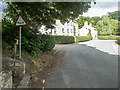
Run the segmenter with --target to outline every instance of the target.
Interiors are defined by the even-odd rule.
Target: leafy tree
[[[89,22],[87,23],[93,23],[92,19],[89,17],[80,16],[76,21],[78,22],[78,25],[79,29],[83,27],[84,26],[84,22],[87,21]]]
[[[47,28],[54,28],[54,23],[55,25],[56,19],[62,20],[60,21],[64,23],[70,19],[74,19],[84,12],[86,12],[90,6],[90,2],[69,2],[32,2],[9,2],[7,3],[7,7],[4,11],[5,14],[3,20],[2,18],[2,22],[3,42],[4,42],[11,46],[12,49],[14,46],[14,40],[15,38],[19,38],[19,31],[18,27],[14,27],[14,23],[19,13],[22,14],[22,15],[28,23],[30,25],[28,26],[22,27],[22,50],[28,52],[29,54],[34,56],[35,55],[41,52],[47,51],[52,49],[54,47],[55,43],[54,38],[51,36],[42,35],[38,35],[36,34],[38,29],[41,25],[46,25]],[[32,26],[34,28],[29,28]]]
[[[91,18],[92,20],[93,27],[96,27],[97,22],[100,20],[101,20],[101,18],[97,16]]]
[[[91,7],[90,4],[92,2],[50,2],[52,3],[48,2],[9,2],[7,3],[7,7],[4,11],[6,15],[9,19],[11,19],[12,22],[15,22],[16,18],[18,15],[18,13],[21,13],[23,17],[27,20],[28,23],[29,21],[29,25],[35,26],[37,27],[42,25],[46,25],[47,28],[54,28],[54,23],[55,25],[56,19],[62,20],[60,21],[63,22],[63,23],[67,21],[69,20],[67,19],[74,19],[84,12],[85,12]]]
[[[113,12],[109,12],[108,15],[110,19],[112,19],[119,20],[120,22],[120,11],[117,11]]]
[[[118,21],[113,19],[109,19],[108,15],[104,15],[102,18],[102,20],[98,21],[96,26],[98,31],[98,34],[101,35],[114,35],[118,34]]]

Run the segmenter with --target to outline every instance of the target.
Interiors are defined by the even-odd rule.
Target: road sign
[[[21,15],[20,13],[14,25],[15,27],[26,26],[28,25],[24,18],[21,16]]]
[[[16,27],[20,27],[19,30],[19,58],[21,58],[21,26],[27,26],[28,25],[24,18],[21,16],[21,15],[20,13],[14,25]]]

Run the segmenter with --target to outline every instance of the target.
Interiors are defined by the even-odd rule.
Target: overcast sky
[[[90,17],[99,16],[101,17],[102,15],[106,15],[108,12],[114,12],[114,11],[118,11],[118,2],[119,0],[109,0],[109,2],[107,2],[107,0],[101,0],[101,2],[98,2],[98,0],[97,0],[96,4],[93,3],[91,4],[91,8],[89,8],[88,12],[85,13],[83,13],[83,16],[90,16]],[[106,2],[105,2],[106,1]]]

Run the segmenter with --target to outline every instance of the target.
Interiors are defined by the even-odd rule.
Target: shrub
[[[108,36],[98,36],[98,39],[103,40],[115,40],[119,37],[118,36],[112,35]]]
[[[65,44],[74,43],[74,36],[54,36],[55,39],[55,43],[58,44]]]
[[[25,27],[22,27],[22,35],[21,39],[22,37],[21,41],[22,39],[21,45],[22,43],[22,52],[26,52],[30,54],[32,56],[36,56],[36,55],[45,51],[51,50],[55,45],[55,42],[54,37],[46,35],[40,35],[42,34],[37,35],[36,32],[37,34],[37,29],[35,28],[31,29],[31,28],[27,26],[23,26]],[[3,41],[4,43],[2,44],[6,43],[5,45],[8,45],[3,47],[5,48],[2,49],[9,48],[15,49],[14,48],[14,42],[15,44],[14,40],[17,39],[19,39],[19,29],[18,27],[14,27],[14,25],[12,24],[6,23],[4,24],[3,22],[3,31],[2,29]],[[9,47],[6,47],[8,46],[9,44]],[[19,49],[18,47],[17,49]]]
[[[92,37],[88,36],[76,36],[76,42],[79,42],[92,40]]]
[[[89,31],[87,35],[88,36],[93,36],[91,34],[91,30],[89,29],[88,28]]]
[[[2,53],[4,53],[8,52],[9,49],[9,52],[13,51],[12,47],[10,47],[12,46],[6,43],[7,42],[2,42]]]
[[[120,37],[118,37],[116,42],[119,44],[120,44]]]
[[[42,35],[42,42],[43,46],[42,51],[45,52],[43,51],[48,51],[52,49],[53,47],[54,49],[55,44],[55,40],[54,36],[48,35]]]

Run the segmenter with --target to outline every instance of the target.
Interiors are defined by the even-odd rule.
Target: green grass
[[[117,40],[118,36],[112,35],[108,35],[110,36],[98,36],[98,39],[103,40]]]
[[[88,36],[76,36],[76,42],[80,42],[92,40],[92,37]]]

